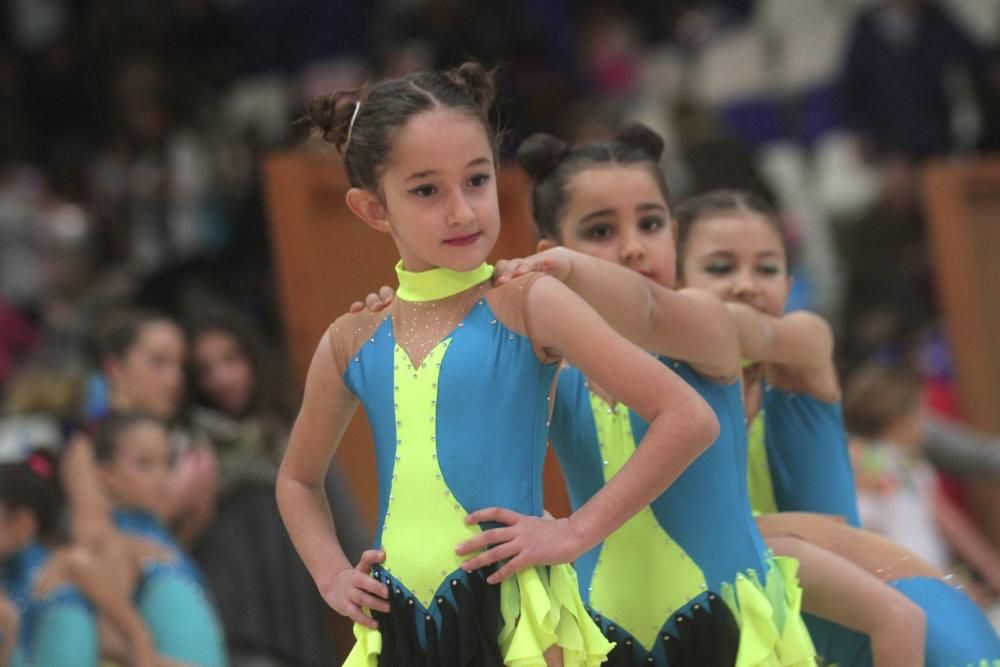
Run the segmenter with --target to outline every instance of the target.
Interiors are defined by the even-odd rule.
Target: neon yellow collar
[[[462,272],[439,267],[421,272],[411,272],[404,269],[401,261],[395,266],[399,282],[397,293],[398,298],[412,302],[421,302],[439,300],[452,296],[492,278],[494,269],[492,265],[484,263],[474,270]]]

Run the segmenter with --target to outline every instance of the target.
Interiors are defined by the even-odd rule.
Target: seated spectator
[[[920,399],[920,384],[915,374],[903,368],[891,368],[871,363],[861,367],[850,377],[845,389],[844,411],[846,424],[850,433],[860,439],[852,445],[852,457],[855,462],[861,516],[864,527],[876,531],[905,546],[940,569],[949,569],[954,557],[961,559],[994,594],[1000,591],[1000,557],[975,526],[941,491],[935,470],[924,457],[921,447],[925,434],[924,420]]]

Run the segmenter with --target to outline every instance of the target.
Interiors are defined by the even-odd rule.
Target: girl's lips
[[[451,238],[444,241],[445,244],[456,246],[466,246],[472,244],[481,236],[481,232],[477,232],[473,234],[465,236]]]

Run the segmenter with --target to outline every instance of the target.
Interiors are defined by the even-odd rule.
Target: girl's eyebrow
[[[608,217],[613,216],[615,212],[613,208],[606,208],[604,209],[600,209],[589,213],[582,217],[579,222],[584,223],[592,219]]]
[[[421,171],[413,174],[405,179],[407,181],[424,178],[436,174],[440,170],[432,169],[430,170]],[[484,164],[489,164],[493,161],[485,157],[481,157],[471,161],[466,165],[466,169]]]
[[[653,202],[648,203],[643,203],[636,206],[636,210],[641,212],[646,211],[661,211],[665,212],[667,210],[665,206],[661,204]]]

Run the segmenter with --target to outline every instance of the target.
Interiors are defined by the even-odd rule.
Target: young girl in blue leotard
[[[164,557],[130,563],[134,571],[120,574],[117,582],[126,588],[149,628],[159,652],[170,659],[200,667],[224,667],[228,661],[221,625],[213,603],[206,592],[200,572],[163,524],[170,505],[169,485],[171,450],[167,428],[161,422],[145,413],[114,413],[101,424],[94,441],[94,451],[101,481],[114,506],[113,523],[123,534],[154,543],[166,552]]]
[[[761,406],[765,412],[766,451],[778,508],[820,510],[856,521],[855,501],[842,464],[847,461],[843,424],[839,417],[839,391],[832,365],[832,340],[810,335],[808,326],[785,332],[784,338],[743,336],[745,348],[758,350],[756,358],[767,361],[748,385],[748,418]],[[772,319],[761,320],[766,324],[782,314],[790,285],[783,236],[776,216],[766,205],[745,193],[716,191],[690,200],[676,210],[679,227],[679,265],[685,284],[708,290],[729,302],[731,311],[738,317],[750,318],[754,309]],[[765,536],[793,535],[846,558],[889,583],[919,605],[926,613],[925,664],[932,667],[990,664],[1000,659],[1000,639],[970,599],[943,580],[943,575],[906,550],[838,521],[811,514],[763,514],[758,521]],[[871,665],[875,646],[858,633],[820,619],[807,619],[820,652],[840,665]],[[821,479],[827,472],[840,481],[835,484],[820,484],[824,497],[801,485],[800,479]],[[780,485],[790,489],[799,486],[800,494],[777,491]],[[808,322],[809,315],[791,314],[786,317]],[[770,358],[759,349],[766,346],[772,349]]]
[[[491,287],[492,268],[484,263],[499,233],[495,136],[488,121],[494,82],[480,66],[471,63],[449,73],[425,72],[315,101],[311,113],[324,138],[340,150],[351,185],[346,203],[364,223],[391,236],[400,254],[398,299],[383,314],[356,313],[339,318],[321,340],[309,369],[303,402],[277,480],[279,505],[293,541],[329,605],[355,621],[357,642],[348,665],[598,665],[611,648],[583,607],[570,563],[595,545],[661,493],[716,436],[719,427],[708,406],[670,370],[616,334],[593,310],[556,280],[538,275]],[[649,424],[639,450],[605,486],[567,519],[543,519],[541,484],[551,389],[560,358],[571,361],[642,415]],[[376,547],[352,567],[337,540],[322,481],[334,450],[359,402],[364,404],[373,431],[378,472],[379,517]]]
[[[57,546],[53,537],[62,506],[54,459],[41,451],[28,453],[26,460],[0,463],[0,588],[13,603],[17,624],[2,629],[3,641],[0,649],[13,654],[13,664],[24,667],[95,667],[99,662],[100,646],[96,611],[104,615],[122,635],[126,652],[124,656],[134,664],[149,667],[166,664],[157,656],[149,634],[127,599],[108,589],[100,562],[80,547]]]

